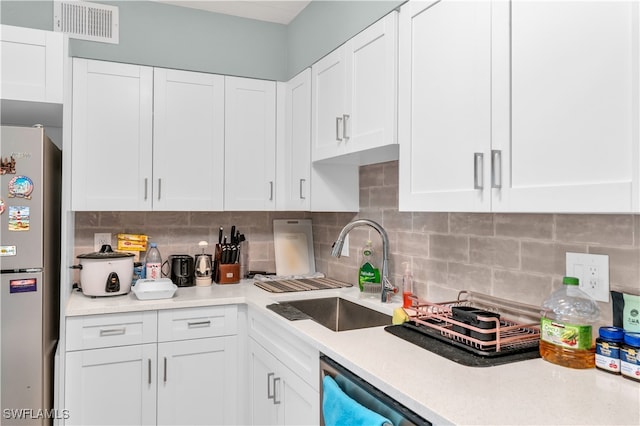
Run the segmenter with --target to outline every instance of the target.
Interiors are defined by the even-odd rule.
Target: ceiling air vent
[[[119,30],[118,7],[82,1],[54,1],[54,31],[66,33],[71,38],[107,43],[118,44],[119,40]]]

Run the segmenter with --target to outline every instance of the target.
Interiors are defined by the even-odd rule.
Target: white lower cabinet
[[[236,336],[221,337],[161,343],[158,344],[157,425],[236,425],[237,411],[237,362],[238,358]]]
[[[258,343],[254,339],[250,339],[249,345],[250,351],[250,390],[252,409],[252,425],[306,425],[319,424],[319,395],[318,391],[305,382]]]
[[[69,352],[66,354],[65,406],[70,416],[64,423],[68,425],[156,425],[156,344],[126,346]]]
[[[97,315],[67,318],[67,330],[72,334],[67,340],[65,392],[65,407],[70,414],[64,425],[229,425],[237,423],[239,402],[238,367],[237,306],[227,306],[177,309],[155,312]],[[172,340],[165,341],[169,335]]]
[[[255,425],[314,425],[320,423],[319,380],[319,351],[307,344],[267,317],[249,309],[248,316],[249,386],[251,418],[251,423]]]

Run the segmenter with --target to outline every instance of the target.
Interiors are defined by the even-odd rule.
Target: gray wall
[[[189,70],[285,81],[332,50],[404,1],[321,1],[315,0],[288,26],[146,1],[94,1],[118,6],[120,19],[120,41],[118,45],[71,40],[69,52],[72,56]],[[1,0],[0,5],[0,23],[47,30],[53,29],[53,1],[13,1]]]

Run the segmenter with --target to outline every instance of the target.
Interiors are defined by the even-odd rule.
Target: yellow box
[[[118,241],[119,240],[132,241],[141,242],[145,242],[145,244],[148,240],[148,236],[144,234],[133,234],[119,233],[121,234],[117,234]]]
[[[117,250],[122,251],[147,251],[147,242],[141,242],[125,240],[118,239]]]

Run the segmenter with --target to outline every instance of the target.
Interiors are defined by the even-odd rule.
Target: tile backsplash
[[[367,227],[356,228],[350,234],[349,257],[334,258],[330,256],[331,245],[344,225],[355,218],[369,218],[381,224],[388,232],[390,243],[390,271],[392,283],[401,284],[402,262],[409,262],[413,270],[415,285],[419,296],[434,301],[453,299],[461,289],[473,290],[508,299],[539,305],[551,291],[559,286],[565,271],[565,255],[567,251],[609,255],[611,289],[640,294],[640,215],[442,213],[398,212],[398,161],[360,167],[360,213],[250,212],[76,212],[75,254],[93,251],[93,233],[98,232],[111,232],[115,243],[115,234],[124,232],[148,234],[158,244],[163,256],[180,253],[193,254],[199,252],[197,243],[203,239],[214,245],[221,225],[227,232],[234,223],[248,239],[249,269],[274,271],[273,220],[283,218],[311,218],[313,222],[314,248],[317,269],[334,278],[355,283],[363,247],[370,238],[377,254],[381,255],[381,241],[375,230]],[[602,302],[603,322],[610,323],[611,306]]]

